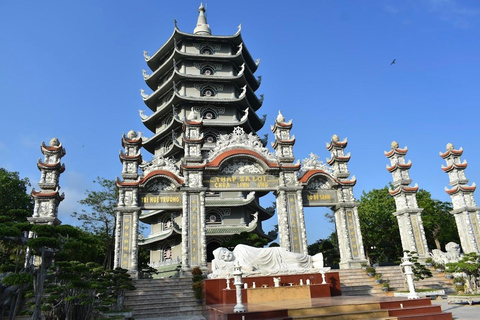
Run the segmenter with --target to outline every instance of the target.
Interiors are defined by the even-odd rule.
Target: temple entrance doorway
[[[321,239],[325,239],[329,238],[331,234],[335,232],[334,212],[328,207],[304,207],[305,224],[307,237],[307,241],[308,245],[312,244]]]

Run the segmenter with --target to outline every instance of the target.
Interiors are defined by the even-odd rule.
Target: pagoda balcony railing
[[[148,264],[149,266],[153,268],[172,265],[177,265],[181,264],[181,260],[178,256],[174,259],[168,259],[161,261],[155,262]]]

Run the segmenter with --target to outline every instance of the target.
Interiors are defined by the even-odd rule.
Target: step
[[[384,318],[389,319],[388,310],[383,310],[377,309],[379,310],[373,310],[361,311],[349,313],[335,313],[315,315],[305,316],[292,316],[293,319],[304,320],[348,320],[361,319]],[[290,311],[289,314],[290,316]]]

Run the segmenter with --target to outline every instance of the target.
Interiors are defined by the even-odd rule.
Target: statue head
[[[235,258],[233,252],[232,252],[226,248],[222,247],[219,247],[213,251],[213,254],[215,258],[216,259],[228,262],[233,261]]]
[[[447,252],[448,253],[454,256],[459,257],[460,255],[460,245],[454,242],[448,242],[450,243],[446,244],[445,248]]]

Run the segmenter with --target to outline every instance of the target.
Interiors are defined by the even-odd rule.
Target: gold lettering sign
[[[208,188],[213,189],[275,189],[278,185],[278,177],[269,175],[234,175],[230,176],[205,176],[203,180],[203,184]]]
[[[303,202],[304,206],[312,206],[333,205],[338,202],[337,193],[335,190],[321,189],[317,190],[305,190],[302,192]]]
[[[158,209],[164,208],[181,207],[182,203],[182,198],[181,194],[172,192],[163,192],[158,194],[148,193],[141,193],[139,197],[140,201],[140,206],[144,208],[160,208]]]

